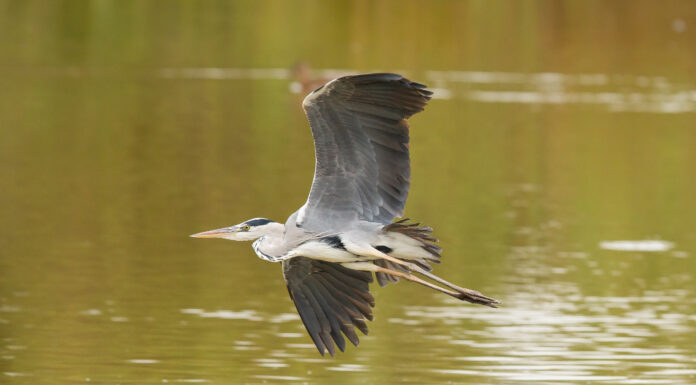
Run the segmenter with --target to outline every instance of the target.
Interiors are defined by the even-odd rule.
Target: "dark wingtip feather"
[[[368,272],[353,271],[337,264],[300,257],[283,261],[283,271],[289,294],[311,339],[322,357],[327,352],[334,358],[337,346],[339,351],[345,351],[344,334],[355,347],[359,344],[359,339],[354,330],[354,326],[366,335],[368,331],[366,321],[372,319],[371,309],[374,305],[374,298],[369,292],[369,283],[372,279],[372,274]]]
[[[341,328],[344,334],[353,345],[357,347],[359,343],[359,338],[355,332],[353,326],[348,324],[342,323]]]
[[[354,91],[347,94],[348,98],[367,104],[376,104],[387,107],[400,109],[403,115],[402,118],[407,118],[423,110],[428,101],[432,98],[432,91],[427,90],[424,84],[413,82],[399,74],[389,73],[367,73],[369,74],[351,75],[336,79],[342,82],[350,83],[354,87]]]
[[[365,335],[368,335],[369,330],[368,329],[367,325],[364,320],[354,320],[354,323],[357,328]]]

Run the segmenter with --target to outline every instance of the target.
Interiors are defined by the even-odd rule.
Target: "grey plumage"
[[[430,273],[430,263],[439,263],[440,249],[430,227],[402,220],[391,223],[395,218],[402,216],[410,187],[409,126],[406,119],[423,110],[432,94],[424,85],[410,81],[397,74],[379,73],[342,77],[329,82],[306,97],[303,104],[314,138],[316,161],[312,186],[306,203],[288,218],[284,225],[262,218],[255,218],[237,225],[192,235],[196,237],[218,237],[234,240],[254,240],[253,249],[260,258],[273,262],[282,262],[282,269],[288,291],[312,340],[321,354],[327,351],[333,356],[337,347],[343,352],[346,338],[357,347],[359,340],[355,328],[367,335],[367,321],[373,318],[374,299],[369,290],[373,272],[381,286],[405,278],[462,300],[494,307],[497,301],[476,291],[459,287]],[[414,272],[450,288],[447,289],[417,277]]]
[[[410,81],[396,74],[367,74],[341,78],[331,81],[308,96],[303,104],[314,137],[316,162],[314,178],[307,203],[303,206],[298,223],[304,228],[311,231],[344,230],[358,220],[387,224],[403,213],[410,185],[409,140],[409,125],[405,119],[423,110],[432,93],[426,90],[424,85]]]
[[[412,82],[396,74],[367,74],[336,79],[311,93],[303,103],[314,139],[316,160],[315,173],[309,196],[297,225],[306,230],[313,231],[343,230],[359,220],[388,224],[396,217],[403,215],[410,185],[409,124],[405,119],[423,110],[432,93],[421,84]],[[335,312],[328,308],[308,306],[304,298],[297,302],[297,289],[291,289],[297,282],[308,278],[301,275],[310,271],[290,268],[299,265],[293,259],[283,262],[283,269],[288,288],[305,325],[320,352],[325,347],[333,356],[332,345],[317,337],[328,325],[313,322],[312,313],[322,313],[330,319],[336,319]],[[382,273],[375,273],[380,285],[398,281],[397,277]],[[379,265],[399,269],[398,265],[388,261],[375,261]],[[315,294],[330,301],[333,297],[329,292],[320,291]],[[344,347],[337,338],[333,338],[342,352]],[[357,346],[359,337],[349,339]],[[306,265],[312,260],[303,260]],[[349,290],[357,290],[349,285]]]

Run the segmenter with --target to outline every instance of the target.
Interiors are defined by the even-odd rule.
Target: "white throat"
[[[252,245],[253,248],[258,257],[264,260],[275,262],[283,261],[284,250],[282,250],[285,228],[284,224],[274,223],[264,226],[264,235],[254,241]]]
[[[265,237],[265,236],[260,238],[253,242],[252,246],[254,250],[258,257],[264,260],[272,262],[278,262],[279,260],[261,251],[261,245],[263,241],[264,243]]]

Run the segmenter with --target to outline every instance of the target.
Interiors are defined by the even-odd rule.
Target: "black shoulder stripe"
[[[345,246],[342,242],[339,236],[330,236],[326,237],[320,239],[327,243],[331,246],[342,250],[346,250]]]
[[[381,245],[377,246],[374,248],[386,254],[388,254],[392,252],[393,250],[387,246]]]

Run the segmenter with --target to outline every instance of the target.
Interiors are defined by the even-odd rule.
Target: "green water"
[[[0,1],[0,372],[1,384],[307,383],[312,384],[696,384],[696,49],[696,5],[690,1],[555,1],[541,2],[437,1],[298,1]],[[262,215],[282,222],[305,201],[314,169],[312,142],[291,68],[301,60],[311,65],[315,79],[347,71],[393,70],[437,89],[427,111],[412,118],[412,189],[405,214],[436,228],[445,257],[434,273],[504,301],[498,310],[464,304],[407,282],[373,289],[377,304],[369,336],[334,359],[319,356],[305,332],[284,287],[279,265],[257,259],[249,244],[187,238],[190,234]]]

